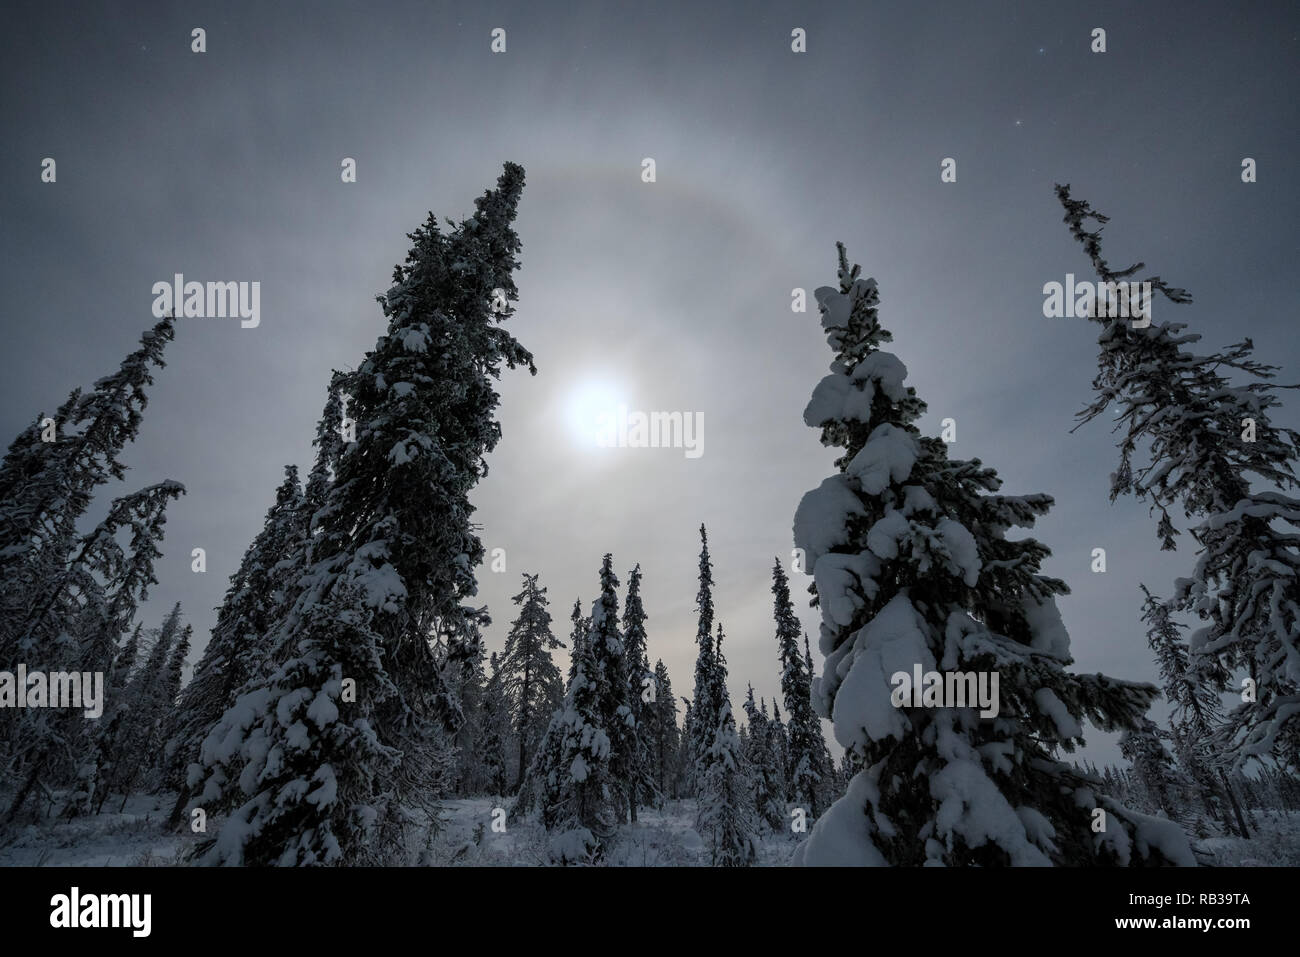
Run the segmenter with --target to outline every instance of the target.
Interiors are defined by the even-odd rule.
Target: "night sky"
[[[1093,277],[1051,190],[1060,181],[1109,217],[1106,254],[1114,265],[1137,260],[1196,298],[1190,307],[1155,302],[1157,322],[1174,312],[1214,348],[1248,335],[1288,381],[1300,381],[1296,318],[1299,7],[1292,3],[621,4],[225,3],[204,4],[9,4],[0,45],[0,280],[5,291],[0,359],[0,435],[6,441],[76,387],[113,371],[151,323],[152,285],[179,272],[196,281],[260,281],[261,326],[243,330],[236,319],[182,320],[152,393],[126,484],[101,498],[169,477],[189,490],[172,508],[147,623],[183,601],[200,654],[231,572],[259,527],[287,461],[306,470],[331,368],[353,368],[386,326],[377,302],[427,210],[460,220],[509,159],[528,171],[517,227],[523,246],[512,332],[535,356],[539,375],[505,372],[500,389],[503,438],[474,497],[485,547],[506,549],[506,573],[480,569],[480,597],[493,614],[488,647],[501,648],[523,572],[540,572],[562,637],[576,596],[589,611],[602,554],[612,552],[620,578],[641,562],[651,661],[663,657],[679,695],[692,693],[698,524],[708,524],[734,700],[779,693],[770,586],[773,556],[790,561],[792,517],[801,495],[831,472],[834,457],[800,415],[829,361],[811,290],[836,283],[835,241],[881,285],[881,317],[930,412],[919,426],[934,435],[945,416],[958,422],[952,455],[996,466],[1008,492],[1049,492],[1058,505],[1032,532],[1055,552],[1045,569],[1073,587],[1060,602],[1079,670],[1150,681],[1156,677],[1138,617],[1140,580],[1161,596],[1191,567],[1192,552],[1161,553],[1145,505],[1107,500],[1115,441],[1103,419],[1070,434],[1095,369],[1095,327],[1083,320],[1043,318],[1043,283]],[[574,418],[599,400],[703,415],[704,455],[688,459],[680,449],[599,449],[581,441]],[[798,611],[815,643],[818,617],[795,578]],[[1293,393],[1276,424],[1300,427],[1300,398]],[[1094,733],[1091,756],[1114,759],[1114,744]],[[191,548],[207,549],[207,574],[190,572]],[[1107,549],[1107,574],[1089,571],[1092,548]],[[792,288],[808,290],[809,312],[791,312]],[[944,157],[957,159],[957,183],[939,182]],[[1258,161],[1258,183],[1241,182],[1242,158]],[[1107,30],[1107,53],[1090,52],[1092,28]],[[357,160],[357,183],[340,182],[343,157]],[[206,29],[207,53],[191,52],[192,28]],[[791,52],[793,28],[807,30],[807,53]],[[57,160],[57,182],[41,182],[43,158]],[[507,52],[490,52],[495,27],[506,29]],[[642,182],[643,158],[655,159],[657,182]]]

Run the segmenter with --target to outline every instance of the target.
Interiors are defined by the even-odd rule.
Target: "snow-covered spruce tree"
[[[112,500],[106,516],[68,552],[68,558],[43,590],[41,604],[29,609],[30,639],[23,642],[29,671],[102,673],[111,678],[121,636],[131,627],[139,604],[147,599],[149,587],[155,584],[154,563],[159,558],[167,505],[185,491],[179,483],[166,481]],[[69,803],[82,804],[86,794],[86,782],[96,776],[92,762],[98,752],[83,710],[74,708],[21,710],[15,725],[19,735],[8,766],[10,780],[21,781],[5,818],[14,821],[28,797],[56,785],[78,781]],[[118,538],[129,531],[129,543],[124,549]]]
[[[1148,807],[1152,813],[1158,813],[1184,824],[1188,821],[1183,809],[1187,806],[1191,782],[1181,773],[1172,756],[1164,747],[1163,739],[1169,735],[1148,718],[1143,718],[1137,728],[1122,733],[1119,739],[1120,753],[1130,761],[1134,773],[1147,797]]]
[[[694,695],[688,715],[687,733],[692,765],[697,768],[702,765],[705,753],[711,745],[719,718],[719,703],[711,700],[710,694],[715,682],[715,654],[713,644],[713,631],[714,613],[712,597],[712,577],[706,530],[703,523],[700,527],[701,549],[699,561],[699,586],[696,603],[698,618],[696,641],[698,650],[695,671]],[[697,788],[700,781],[692,776]]]
[[[219,800],[222,793],[237,786],[245,802],[232,812],[214,842],[200,850],[204,863],[306,865],[404,862],[407,825],[437,820],[437,800],[445,788],[450,738],[464,718],[449,681],[464,659],[478,652],[483,612],[463,603],[476,593],[474,570],[484,557],[468,498],[502,432],[493,417],[499,398],[493,385],[503,365],[533,367],[531,355],[501,326],[518,294],[512,277],[520,244],[511,226],[525,178],[521,167],[508,163],[495,188],[475,201],[475,214],[444,235],[432,215],[414,233],[406,264],[395,268],[393,286],[381,300],[389,328],[343,385],[357,436],[338,454],[334,479],[316,516],[310,568],[288,617],[293,654],[259,685],[241,695],[204,740],[201,757],[207,779],[200,801]]]
[[[125,478],[120,453],[138,432],[154,367],[163,367],[162,352],[175,333],[171,319],[163,319],[141,337],[140,348],[128,355],[116,372],[96,382],[90,393],[74,390],[50,420],[41,415],[13,441],[0,465],[0,661],[25,664],[29,672],[108,672],[118,644],[129,629],[138,603],[145,599],[168,502],[185,491],[179,483],[166,482],[114,499],[105,518],[85,536],[76,530],[100,485]],[[78,709],[0,709],[0,780],[13,781],[16,791],[5,816],[12,821],[31,795],[85,774],[89,731]],[[123,551],[115,537],[129,529],[132,552]]]
[[[655,787],[660,808],[668,798],[678,798],[680,794],[679,749],[679,730],[677,724],[677,706],[668,671],[662,660],[658,659],[655,666],[654,677],[656,688],[655,698],[649,709],[651,753],[655,775]]]
[[[1253,683],[1255,695],[1230,713],[1214,747],[1240,769],[1252,758],[1272,756],[1294,773],[1300,770],[1300,553],[1295,544],[1300,521],[1300,500],[1286,493],[1300,484],[1294,465],[1300,456],[1300,433],[1272,424],[1269,411],[1280,404],[1273,378],[1278,368],[1254,359],[1251,339],[1200,355],[1189,348],[1201,339],[1178,322],[1157,322],[1148,315],[1146,327],[1092,310],[1091,318],[1102,326],[1094,400],[1078,415],[1083,423],[1116,408],[1116,431],[1121,431],[1119,467],[1111,476],[1111,499],[1130,493],[1160,514],[1157,533],[1164,549],[1173,550],[1178,533],[1169,511],[1178,506],[1197,524],[1189,530],[1199,549],[1192,576],[1177,581],[1171,603],[1175,611],[1195,614],[1204,624],[1189,636],[1194,675],[1221,691],[1224,676],[1243,672]],[[1072,235],[1082,244],[1103,284],[1130,281],[1144,263],[1115,271],[1102,256],[1100,232],[1108,219],[1059,185],[1055,188]],[[1172,304],[1190,303],[1191,295],[1155,277],[1146,280]],[[1233,374],[1246,381],[1234,386]]]
[[[788,781],[791,800],[804,806],[812,819],[818,817],[825,806],[820,799],[824,791],[824,780],[829,768],[821,763],[825,744],[819,720],[813,709],[811,697],[811,675],[805,658],[800,652],[798,645],[801,629],[790,596],[788,580],[780,561],[775,559],[773,569],[774,612],[778,653],[781,669],[781,687],[789,722],[789,759]]]
[[[266,639],[284,610],[280,604],[286,584],[282,562],[291,555],[293,546],[299,544],[297,524],[302,495],[297,466],[288,465],[262,528],[244,554],[240,564],[232,576],[210,638],[179,703],[173,735],[166,745],[167,785],[181,792],[174,816],[185,805],[188,767],[197,761],[202,740],[236,698],[236,693],[252,678],[263,674],[268,653]]]
[[[617,589],[619,582],[612,568],[612,555],[605,554],[600,574],[601,594],[594,606],[600,609],[599,614],[594,611],[588,641],[594,669],[592,676],[597,685],[601,726],[609,740],[609,770],[618,821],[626,823],[632,784],[631,772],[635,741],[625,650],[619,624]]]
[[[0,466],[0,584],[0,660],[9,661],[43,653],[41,643],[47,639],[34,620],[59,604],[55,591],[64,587],[69,562],[77,543],[76,525],[90,507],[96,488],[112,480],[124,480],[126,466],[119,459],[124,446],[136,438],[147,402],[146,388],[152,384],[153,369],[163,367],[163,350],[175,335],[171,317],[161,320],[141,337],[139,349],[127,356],[116,372],[99,380],[88,394],[76,388],[52,418],[53,441],[43,441],[49,434],[42,414],[12,442]]]
[[[836,473],[804,496],[795,515],[794,533],[814,575],[813,593],[822,615],[820,645],[827,662],[812,691],[819,714],[832,719],[837,740],[862,763],[844,795],[821,816],[795,854],[796,863],[877,865],[1195,864],[1186,838],[1175,824],[1128,810],[1099,792],[1100,783],[1055,756],[1083,743],[1083,718],[1106,731],[1135,727],[1157,692],[1153,686],[1069,673],[1069,640],[1054,602],[1067,586],[1038,572],[1048,550],[1034,539],[1006,539],[1008,529],[1028,526],[1052,504],[1049,496],[998,496],[999,478],[977,461],[949,461],[945,442],[920,435],[914,423],[925,411],[897,357],[880,349],[892,337],[879,324],[877,286],[851,266],[839,245],[839,288],[816,289],[822,323],[835,358],[804,413],[805,423],[822,431],[822,443],[845,448]],[[921,672],[965,673],[999,678],[992,716],[977,702],[941,700],[928,682],[925,706],[912,706],[893,676]]]
[[[814,720],[808,736],[814,743],[814,752],[817,756],[814,765],[818,778],[817,792],[820,796],[818,806],[827,807],[842,793],[834,776],[834,762],[822,731],[820,720]],[[817,680],[808,635],[804,632],[804,669],[809,681],[809,695],[811,700],[813,683]]]
[[[315,439],[316,459],[304,490],[299,486],[296,466],[285,466],[285,477],[260,531],[245,553],[227,591],[214,630],[179,705],[176,728],[166,744],[167,784],[178,791],[170,820],[177,824],[191,796],[191,787],[204,780],[199,750],[206,735],[249,682],[262,680],[292,655],[296,625],[292,612],[306,571],[311,567],[316,527],[314,517],[324,504],[343,443],[342,373],[334,372]],[[210,801],[207,811],[218,810]]]
[[[724,633],[720,622],[715,642],[712,647],[708,699],[716,710],[717,720],[696,770],[699,803],[697,828],[709,849],[711,866],[740,867],[752,865],[757,855],[756,834],[759,828],[753,806],[754,778],[738,736],[728,691],[726,661],[722,649]]]
[[[1190,667],[1189,653],[1180,633],[1186,627],[1173,619],[1168,605],[1141,585],[1144,596],[1142,620],[1148,625],[1147,638],[1162,678],[1165,697],[1171,707],[1171,738],[1175,753],[1207,815],[1220,817],[1226,833],[1234,830],[1226,805],[1230,802],[1235,813],[1238,832],[1242,837],[1250,837],[1225,770],[1217,765],[1210,750],[1217,728],[1222,724],[1222,710],[1218,692],[1213,690],[1223,682],[1199,680]]]
[[[165,747],[176,731],[178,716],[177,708],[184,685],[184,668],[191,649],[193,629],[188,623],[183,629],[169,653],[161,698],[162,706],[153,730],[154,736],[150,768],[151,775],[150,786],[155,790],[166,787],[167,755]]]
[[[166,698],[174,690],[169,666],[183,641],[175,678],[179,682],[181,665],[188,650],[191,627],[182,623],[182,607],[178,601],[164,618],[144,661],[132,676],[121,703],[122,717],[102,730],[113,734],[113,739],[99,743],[97,750],[110,756],[110,763],[105,767],[96,769],[93,812],[99,813],[112,794],[121,794],[123,807],[137,783],[158,760],[158,742],[162,725],[176,700]]]
[[[501,796],[506,793],[509,781],[507,759],[507,750],[510,745],[510,714],[504,688],[504,679],[497,656],[494,652],[489,659],[490,668],[482,699],[483,721],[482,745],[484,769],[484,784],[486,792],[494,796]]]
[[[112,664],[105,676],[103,704],[101,716],[86,731],[86,756],[78,774],[78,780],[70,790],[63,812],[67,818],[91,812],[99,803],[97,791],[103,776],[110,773],[118,757],[116,744],[120,735],[119,727],[125,711],[126,691],[136,666],[144,623],[137,621],[128,638],[113,650]],[[87,622],[77,633],[84,635],[91,629],[100,629],[105,618],[103,597],[91,590],[86,594],[90,600],[84,610]]]
[[[547,608],[546,588],[538,586],[538,575],[524,573],[523,590],[511,599],[521,609],[507,637],[501,663],[503,690],[506,697],[517,743],[518,770],[513,790],[518,791],[531,759],[546,730],[553,713],[562,701],[564,690],[560,672],[551,655],[553,649],[565,647],[551,632],[551,616]]]
[[[484,793],[488,772],[483,742],[486,731],[484,702],[487,677],[485,670],[486,649],[480,647],[475,654],[460,660],[457,674],[450,683],[461,707],[463,718],[452,739],[456,750],[452,793],[459,797],[474,796]]]
[[[792,800],[791,778],[789,756],[790,752],[788,731],[782,718],[779,705],[774,697],[772,717],[769,721],[769,746],[773,751],[773,760],[783,783],[782,798],[787,802]],[[761,702],[761,709],[766,717],[766,706],[764,698]],[[842,788],[836,788],[836,794],[841,792]]]
[[[745,756],[752,773],[752,799],[756,820],[774,831],[779,831],[785,827],[785,783],[778,770],[775,751],[772,747],[772,732],[768,716],[762,712],[754,698],[753,688],[751,683],[747,688],[747,694],[744,706],[748,731]]]
[[[571,650],[564,702],[553,714],[547,728],[523,778],[510,812],[512,819],[522,819],[533,810],[539,810],[543,825],[549,830],[554,827],[558,819],[561,797],[561,784],[569,772],[560,765],[564,758],[563,742],[567,705],[586,642],[586,634],[590,628],[590,621],[581,614],[581,599],[575,601],[571,614],[572,626],[570,636]]]
[[[566,693],[576,672],[577,662],[576,652],[579,646],[587,643],[591,626],[591,619],[581,614],[581,600],[577,599],[570,616],[572,625],[571,634],[571,642],[572,646],[565,684]]]
[[[267,643],[256,657],[258,666],[253,673],[259,677],[283,663],[296,652],[292,637],[298,632],[299,595],[313,580],[310,572],[316,562],[318,545],[325,538],[322,523],[340,457],[354,426],[345,422],[344,393],[349,374],[334,370],[327,392],[327,398],[313,441],[316,451],[314,463],[293,513],[284,517],[289,526],[282,552],[284,556],[271,566],[277,607],[268,611],[268,618],[277,623],[270,636],[279,640]]]
[[[586,640],[574,640],[572,675],[562,710],[557,714],[547,735],[555,740],[555,758],[547,762],[552,780],[542,782],[538,790],[543,802],[543,821],[551,833],[550,852],[555,862],[567,864],[599,861],[619,822],[622,797],[610,771],[613,754],[602,708],[602,668],[596,648],[598,643],[605,646],[600,656],[609,657],[611,629],[617,642],[617,602],[612,590],[615,586],[607,557],[602,574],[602,597],[594,602]],[[582,623],[575,610],[575,624]]]
[[[649,667],[645,626],[646,615],[640,596],[641,571],[639,564],[630,572],[622,622],[623,628],[624,655],[627,678],[627,701],[632,717],[631,740],[627,742],[628,752],[626,775],[630,821],[636,823],[638,805],[657,803],[656,794],[658,779],[653,769],[655,753],[650,727],[658,691],[655,676]]]
[[[694,754],[692,744],[698,734],[694,717],[693,701],[683,696],[684,715],[679,742],[677,758],[677,766],[680,795],[693,797],[697,797]]]

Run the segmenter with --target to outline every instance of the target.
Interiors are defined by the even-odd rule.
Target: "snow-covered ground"
[[[102,815],[25,826],[17,830],[15,839],[0,846],[0,866],[165,866],[183,863],[183,856],[195,843],[197,836],[172,830],[165,823],[174,795],[132,797],[120,814],[112,804]],[[493,831],[494,809],[509,809],[509,799],[482,798],[445,801],[444,825],[428,848],[413,847],[413,858],[431,866],[536,866],[548,864],[546,831],[537,823],[506,821],[505,832]],[[671,802],[663,811],[641,808],[638,824],[622,828],[609,856],[609,864],[636,866],[699,866],[707,863],[707,849],[693,827],[694,801]],[[796,842],[793,836],[769,836],[760,843],[760,864],[780,866],[789,862]],[[209,820],[210,830],[219,828],[220,820]]]
[[[0,866],[169,866],[181,863],[197,836],[175,832],[164,824],[175,796],[165,795],[133,797],[120,813],[114,807],[101,815],[25,826],[0,847]],[[413,848],[413,859],[430,866],[547,866],[547,832],[538,823],[506,821],[504,832],[492,830],[496,809],[508,809],[509,799],[484,798],[450,800],[444,804],[444,826],[428,848]],[[607,864],[627,866],[707,866],[708,850],[693,826],[694,801],[673,801],[663,810],[641,809],[638,824],[623,827],[608,856]],[[1236,838],[1211,838],[1196,843],[1219,866],[1300,866],[1300,813],[1255,811],[1259,832],[1249,842]],[[768,835],[760,841],[759,864],[765,867],[789,864],[796,843],[796,835]]]
[[[1300,866],[1300,813],[1293,812],[1254,810],[1253,816],[1257,829],[1249,841],[1234,837],[1213,837],[1196,842],[1198,849],[1210,853],[1214,858],[1213,863],[1218,866],[1274,866],[1291,867]]]
[[[488,798],[447,801],[446,825],[422,860],[432,865],[465,864],[485,866],[547,865],[549,838],[540,824],[507,822],[505,833],[492,832],[493,809],[509,807],[507,801]],[[671,801],[664,810],[639,809],[637,824],[624,826],[608,854],[606,864],[626,866],[700,866],[708,864],[708,849],[694,828],[695,801]],[[781,836],[769,835],[760,841],[759,865],[776,866],[788,865],[796,843],[794,835]]]
[[[12,842],[7,834],[0,841],[0,866],[163,866],[183,863],[182,856],[193,843],[191,835],[178,833],[164,825],[175,798],[174,794],[134,796],[118,811],[120,800],[108,802],[102,814],[71,819],[48,819],[40,825],[28,825],[18,828]]]

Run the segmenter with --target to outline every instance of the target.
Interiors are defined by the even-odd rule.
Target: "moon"
[[[621,391],[608,381],[590,380],[575,387],[566,400],[565,417],[568,430],[575,445],[588,450],[597,450],[601,448],[598,439],[598,429],[603,416],[614,416],[620,404],[626,402]]]

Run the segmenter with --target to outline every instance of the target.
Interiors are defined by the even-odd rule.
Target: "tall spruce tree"
[[[791,784],[790,751],[789,734],[781,715],[779,704],[774,697],[772,717],[769,722],[770,746],[773,750],[773,758],[783,783],[782,798],[787,802],[793,800]],[[764,698],[761,703],[761,709],[766,717],[766,706]],[[837,787],[836,794],[843,790]]]
[[[574,642],[572,673],[563,707],[552,723],[556,757],[549,763],[554,782],[540,789],[544,799],[554,793],[554,803],[543,808],[543,819],[551,833],[550,850],[553,860],[563,864],[599,861],[620,820],[622,795],[610,769],[614,754],[603,706],[606,700],[608,672],[604,668],[617,641],[617,602],[612,590],[616,585],[607,555],[602,571],[602,596],[593,603],[591,618],[582,620],[575,609],[575,624],[588,623],[587,638]]]
[[[773,569],[774,611],[778,652],[781,669],[781,688],[789,720],[789,764],[788,779],[791,800],[805,806],[810,817],[816,819],[824,808],[821,797],[825,789],[825,779],[828,769],[823,763],[822,756],[825,745],[819,720],[812,706],[810,669],[798,646],[801,627],[793,609],[787,577],[779,559],[775,559]]]
[[[182,624],[182,607],[178,601],[164,618],[147,657],[126,688],[123,719],[116,727],[117,734],[109,744],[113,758],[111,765],[97,773],[95,812],[100,811],[112,793],[121,793],[123,807],[138,782],[147,777],[159,760],[160,740],[164,726],[174,706],[184,660],[189,650],[191,626]]]
[[[713,631],[714,613],[712,595],[712,571],[705,526],[700,524],[701,548],[699,563],[699,587],[696,600],[697,614],[697,653],[694,694],[688,714],[688,735],[692,764],[698,768],[703,762],[705,753],[710,746],[719,721],[718,702],[713,701],[710,696],[715,682],[715,654],[713,644]]]
[[[699,732],[695,722],[693,702],[689,698],[683,697],[684,716],[678,752],[678,777],[682,794],[698,797],[695,773],[695,754],[693,744],[697,739]]]
[[[646,615],[640,596],[641,571],[638,563],[629,574],[623,617],[624,654],[627,676],[627,702],[631,712],[631,739],[628,743],[627,777],[630,821],[636,823],[638,806],[654,803],[658,779],[653,769],[655,751],[651,727],[658,692],[656,676],[649,668],[645,626]]]
[[[289,464],[261,529],[245,553],[232,577],[210,638],[181,699],[172,737],[167,744],[167,783],[181,794],[172,818],[177,816],[188,794],[188,768],[197,761],[202,740],[234,700],[238,691],[252,678],[262,676],[269,653],[265,640],[284,611],[279,602],[286,583],[282,564],[299,542],[296,527],[302,496],[297,467]]]
[[[1223,716],[1218,693],[1213,689],[1221,682],[1198,680],[1190,665],[1189,654],[1181,636],[1182,625],[1173,619],[1168,605],[1141,585],[1144,596],[1142,620],[1148,624],[1147,638],[1162,678],[1165,696],[1171,707],[1171,736],[1175,754],[1185,770],[1206,813],[1220,817],[1227,832],[1234,828],[1225,805],[1230,802],[1235,813],[1238,832],[1243,838],[1250,836],[1225,770],[1218,765],[1210,749]]]
[[[453,792],[460,797],[484,794],[489,773],[484,741],[488,728],[486,722],[485,694],[488,677],[485,670],[486,649],[481,647],[471,655],[461,659],[457,677],[452,683],[455,694],[462,710],[463,719],[456,730],[453,740],[455,748]]]
[[[817,711],[832,720],[838,741],[862,763],[844,795],[821,816],[795,854],[796,863],[880,865],[1194,864],[1185,834],[1173,823],[1133,812],[1100,793],[1100,783],[1055,756],[1083,743],[1083,719],[1113,731],[1135,728],[1157,691],[1153,686],[1069,673],[1069,643],[1054,600],[1067,586],[1038,572],[1048,549],[1032,539],[1007,539],[1006,530],[1029,525],[1052,504],[1049,496],[1000,496],[997,473],[976,461],[949,460],[945,442],[921,435],[914,423],[925,411],[897,357],[880,349],[892,337],[879,323],[877,283],[860,277],[839,245],[839,287],[816,289],[823,327],[835,358],[804,412],[805,423],[821,430],[823,444],[843,447],[837,472],[802,499],[795,516],[795,541],[807,557],[822,618],[820,646],[827,659],[813,690]],[[996,714],[963,696],[950,699],[906,687],[916,670],[984,676],[986,691],[997,673]]]
[[[750,866],[756,860],[757,848],[755,836],[759,827],[753,807],[754,777],[738,735],[727,687],[726,659],[722,649],[724,632],[719,622],[716,638],[710,649],[710,667],[707,699],[718,717],[695,769],[699,793],[697,829],[709,847],[711,866],[730,867]]]
[[[511,817],[521,819],[533,810],[540,810],[541,823],[549,830],[556,826],[561,814],[562,787],[569,770],[563,767],[565,728],[572,724],[567,720],[568,704],[573,686],[586,644],[586,634],[590,628],[590,620],[582,616],[580,599],[575,601],[571,614],[571,651],[564,699],[560,708],[553,712],[545,733],[524,775],[511,810]]]
[[[588,641],[594,669],[593,676],[597,686],[601,726],[609,740],[609,770],[617,816],[620,822],[628,821],[633,781],[632,777],[635,740],[625,648],[619,625],[617,589],[619,582],[612,568],[612,555],[605,554],[600,574],[601,594],[595,605],[600,608],[600,613],[593,612]]]
[[[148,598],[148,588],[157,583],[153,566],[159,557],[167,504],[184,492],[183,486],[170,480],[115,499],[96,528],[82,537],[31,618],[35,640],[26,641],[28,671],[111,673],[121,637],[130,627],[139,605]],[[30,795],[58,784],[95,776],[92,763],[99,752],[94,743],[99,729],[90,727],[79,708],[25,710],[14,724],[20,735],[9,767],[23,776],[5,819],[14,820]],[[129,530],[129,546],[123,548],[117,537]],[[74,789],[72,802],[79,802],[85,793]],[[41,641],[41,633],[57,635],[55,641]]]
[[[754,698],[753,687],[749,684],[744,705],[748,730],[746,758],[752,773],[752,800],[756,819],[771,830],[779,832],[785,826],[785,784],[776,762],[777,755],[772,746],[773,736],[769,717],[761,710]]]
[[[648,712],[651,745],[658,803],[661,808],[669,798],[680,798],[679,747],[679,730],[677,724],[677,706],[668,671],[662,660],[657,659],[654,674],[656,693]]]
[[[1279,405],[1276,367],[1255,360],[1252,340],[1244,339],[1216,352],[1198,354],[1190,348],[1201,339],[1182,323],[1153,320],[1153,307],[1140,323],[1093,308],[1090,317],[1102,326],[1094,399],[1078,414],[1082,424],[1114,407],[1121,460],[1111,479],[1111,496],[1134,495],[1160,514],[1156,532],[1164,549],[1174,550],[1178,533],[1169,511],[1178,507],[1196,524],[1189,530],[1198,550],[1192,576],[1177,580],[1171,602],[1176,611],[1195,614],[1204,624],[1189,636],[1194,675],[1222,691],[1227,675],[1243,673],[1251,684],[1215,739],[1216,750],[1240,768],[1253,758],[1273,757],[1293,772],[1300,771],[1300,553],[1295,544],[1300,522],[1300,500],[1286,493],[1300,484],[1294,465],[1300,456],[1300,432],[1273,424],[1269,411]],[[1102,256],[1100,234],[1108,218],[1070,195],[1069,185],[1055,187],[1071,234],[1084,246],[1102,285],[1132,282],[1145,263],[1114,270]],[[1172,304],[1190,304],[1192,296],[1154,276],[1143,281]],[[1234,386],[1233,374],[1246,381]]]
[[[533,755],[546,730],[552,715],[563,699],[564,688],[560,673],[552,658],[551,651],[565,646],[551,632],[551,616],[547,608],[546,588],[538,586],[538,575],[524,573],[523,590],[511,599],[521,608],[507,638],[501,662],[503,688],[517,741],[518,771],[513,790],[518,791]]]
[[[808,736],[813,742],[815,758],[814,767],[818,777],[816,790],[820,797],[817,803],[821,807],[827,806],[837,798],[842,791],[838,786],[834,773],[834,762],[822,731],[820,720],[816,720],[814,715],[813,724]],[[811,701],[813,683],[817,680],[808,635],[804,632],[804,669],[809,681],[809,696]]]
[[[1138,728],[1123,732],[1118,741],[1121,754],[1130,761],[1134,773],[1147,797],[1147,805],[1151,811],[1186,824],[1185,811],[1190,782],[1179,770],[1171,754],[1165,749],[1164,740],[1168,735],[1147,717],[1139,721]]]
[[[151,585],[168,503],[185,491],[179,483],[166,481],[113,499],[104,518],[85,535],[77,527],[90,508],[97,487],[126,476],[120,453],[138,432],[155,368],[162,368],[164,347],[174,336],[173,320],[167,317],[142,336],[139,349],[127,356],[116,372],[96,382],[89,393],[76,388],[50,419],[40,414],[11,444],[0,466],[0,660],[24,664],[30,673],[101,672],[109,676],[116,653]],[[2,709],[0,716],[0,781],[13,783],[6,819],[14,820],[32,795],[93,775],[94,732],[79,709]],[[118,537],[129,532],[130,546],[123,548]],[[83,786],[73,800],[85,798]]]
[[[316,516],[309,568],[279,640],[292,641],[293,654],[258,686],[241,695],[205,739],[201,756],[207,775],[203,800],[238,786],[243,802],[227,819],[215,841],[200,850],[205,863],[301,865],[404,862],[406,827],[414,815],[437,821],[437,800],[446,790],[449,739],[464,720],[451,680],[463,661],[478,653],[484,612],[464,602],[476,593],[474,571],[485,551],[474,529],[468,493],[486,469],[485,457],[502,435],[493,415],[500,399],[493,385],[503,365],[533,368],[532,357],[502,326],[518,293],[512,277],[520,244],[511,226],[524,181],[523,168],[508,163],[495,188],[475,201],[476,212],[444,236],[432,214],[410,237],[414,245],[381,302],[389,327],[356,370],[341,382],[357,437],[338,453],[334,479]]]
[[[124,480],[126,467],[119,458],[123,449],[138,433],[154,368],[162,368],[164,347],[174,338],[173,319],[165,317],[141,337],[140,348],[128,355],[116,372],[97,381],[89,394],[75,389],[50,421],[41,415],[13,441],[0,465],[0,583],[0,660],[15,660],[14,654],[44,654],[42,646],[60,632],[58,624],[42,627],[60,603],[60,592],[79,568],[73,560],[77,524],[90,508],[96,488],[113,480]]]
[[[504,678],[497,655],[493,653],[489,660],[490,669],[484,688],[482,703],[483,716],[482,723],[483,778],[486,792],[494,796],[501,796],[506,793],[509,781],[507,759],[507,749],[510,743],[510,715],[507,698],[504,689]]]
[[[304,490],[299,485],[296,466],[289,465],[261,530],[244,554],[218,611],[218,620],[179,705],[175,728],[167,744],[166,781],[179,792],[170,819],[176,824],[190,799],[192,787],[204,779],[199,750],[206,736],[248,683],[262,680],[292,655],[297,624],[293,611],[304,574],[312,564],[312,552],[317,531],[316,514],[324,504],[343,443],[342,373],[334,373],[313,443],[318,451]],[[237,796],[227,793],[227,803]]]

